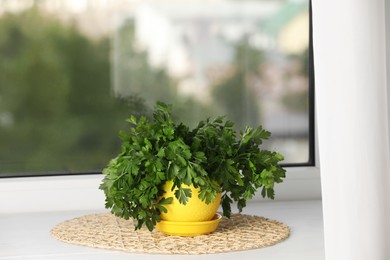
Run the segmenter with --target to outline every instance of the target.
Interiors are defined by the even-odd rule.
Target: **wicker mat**
[[[215,232],[211,234],[193,237],[184,237],[170,236],[163,234],[156,230],[150,232],[146,229],[134,231],[133,221],[118,218],[111,214],[103,214],[89,215],[67,221],[57,225],[51,230],[51,234],[57,239],[69,243],[107,249],[112,249],[130,252],[160,254],[205,254],[238,251],[265,247],[273,245],[287,238],[290,233],[289,227],[279,222],[261,217],[238,214],[233,214],[230,219],[223,218]]]

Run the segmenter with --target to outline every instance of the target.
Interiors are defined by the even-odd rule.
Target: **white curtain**
[[[322,188],[325,242],[326,260],[390,260],[390,177],[388,126],[388,114],[386,74],[385,0],[313,0],[313,25],[314,59],[319,148]]]

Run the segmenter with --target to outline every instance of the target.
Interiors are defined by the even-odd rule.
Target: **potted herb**
[[[140,228],[145,224],[151,232],[159,221],[167,215],[174,215],[170,206],[175,202],[186,208],[192,200],[197,200],[196,205],[203,204],[215,211],[222,205],[223,215],[227,217],[231,216],[231,204],[236,201],[239,212],[246,206],[246,202],[252,198],[259,188],[263,197],[274,198],[274,183],[280,183],[285,176],[285,170],[277,164],[284,158],[281,154],[261,149],[260,144],[271,135],[261,127],[253,128],[247,127],[243,132],[237,133],[233,127],[233,122],[226,120],[222,117],[200,121],[197,127],[191,130],[184,123],[177,124],[173,121],[171,113],[171,106],[158,102],[155,108],[152,121],[143,116],[137,119],[132,115],[127,121],[132,124],[129,132],[121,132],[120,135],[123,140],[122,149],[118,156],[110,161],[108,165],[103,171],[105,176],[100,187],[105,193],[106,199],[106,206],[115,215],[126,219],[134,218],[136,230]],[[193,212],[210,211],[205,208]],[[179,221],[188,221],[179,216]],[[187,207],[184,211],[192,212]],[[210,216],[216,215],[214,211]]]

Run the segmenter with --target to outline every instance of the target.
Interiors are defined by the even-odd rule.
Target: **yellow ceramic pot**
[[[218,194],[215,202],[207,204],[203,201],[198,198],[198,196],[200,189],[193,186],[194,185],[189,186],[182,184],[182,187],[191,189],[192,195],[186,205],[181,204],[177,199],[174,194],[175,190],[171,191],[173,183],[172,181],[167,181],[163,187],[164,191],[164,198],[173,197],[172,203],[168,205],[164,205],[168,212],[161,214],[162,220],[178,222],[194,222],[209,221],[215,218],[218,209],[220,204],[221,198],[221,194]]]
[[[208,234],[214,232],[222,218],[222,216],[217,213],[212,220],[207,221],[191,222],[181,222],[161,220],[160,222],[157,222],[156,226],[157,230],[169,235],[178,236],[195,236]]]

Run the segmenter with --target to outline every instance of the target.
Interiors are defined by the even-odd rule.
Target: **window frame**
[[[105,199],[103,191],[99,190],[98,187],[103,179],[103,175],[95,175],[82,175],[39,177],[4,178],[0,180],[0,204],[1,212],[9,214],[13,213],[34,212],[64,211],[87,210],[100,211],[104,210]],[[321,199],[321,192],[320,171],[318,166],[312,166],[308,167],[291,167],[287,168],[286,178],[284,182],[275,186],[276,200],[286,201],[297,200],[317,200]],[[259,192],[252,200],[253,202],[268,201],[260,197]]]
[[[315,84],[314,71],[313,48],[312,21],[312,13],[311,0],[308,1],[309,7],[309,46],[308,50],[309,52],[308,59],[309,57],[308,88],[308,130],[308,139],[309,143],[308,156],[308,162],[290,163],[280,163],[284,167],[297,167],[316,166],[316,154],[315,125]],[[64,176],[72,175],[73,176],[97,174],[101,174],[101,171],[95,170],[90,171],[70,172],[56,172],[34,173],[25,172],[23,173],[18,173],[18,175],[8,174],[7,173],[1,174],[0,172],[0,179],[4,178],[39,177]]]
[[[0,176],[0,207],[3,213],[37,212],[48,211],[85,210],[104,210],[104,193],[97,188],[104,177],[100,171],[91,171],[89,172],[66,173],[58,172],[49,172],[44,175],[32,174],[27,173],[19,176]],[[275,188],[276,200],[306,200],[321,199],[321,190],[320,173],[318,153],[317,126],[315,112],[315,95],[314,97],[315,86],[313,52],[312,17],[312,12],[311,1],[309,1],[309,62],[310,66],[309,75],[309,89],[308,93],[309,97],[309,158],[308,162],[302,163],[293,163],[281,165],[287,169],[286,178],[282,184],[278,184]],[[252,201],[262,201],[265,200],[257,196]]]
[[[308,88],[308,114],[309,122],[308,127],[309,153],[309,157],[307,162],[300,163],[296,163],[280,164],[284,167],[294,167],[315,166],[317,161],[318,149],[316,149],[317,145],[316,137],[317,135],[316,129],[315,114],[315,79],[313,51],[313,37],[312,14],[312,0],[308,0],[309,8],[309,45],[308,52],[309,66],[308,79],[309,83]]]

